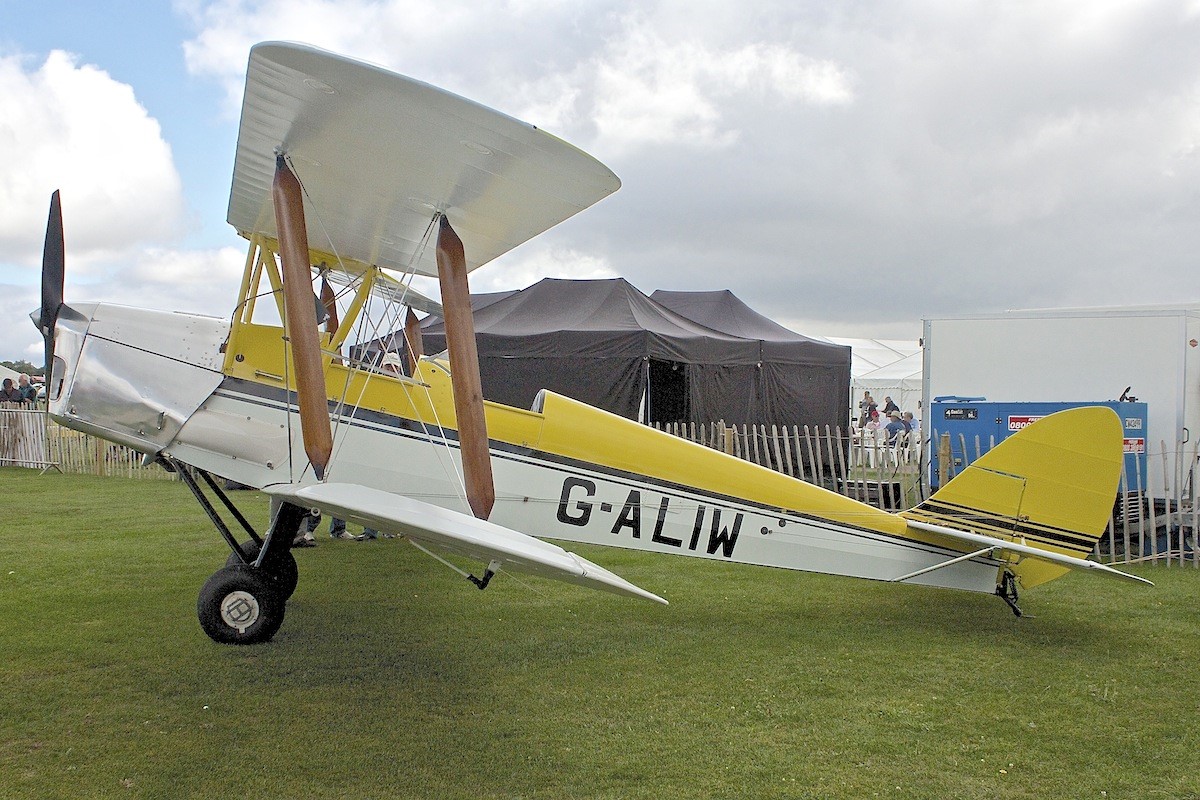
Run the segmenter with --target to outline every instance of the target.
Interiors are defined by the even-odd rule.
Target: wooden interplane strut
[[[445,323],[446,339],[452,370],[453,395],[468,502],[475,516],[480,519],[487,519],[491,512],[495,498],[478,358],[468,284],[466,259],[462,241],[443,214],[440,220],[436,254]]]
[[[411,307],[407,311],[404,327],[404,335],[406,343],[406,356],[409,369],[409,375],[415,375],[418,361],[424,355],[422,334],[419,321]]]
[[[280,246],[279,253],[282,263],[286,334],[290,343],[305,452],[318,478],[322,480],[332,452],[332,437],[311,277],[311,271],[301,185],[281,154],[277,159],[272,195]]]

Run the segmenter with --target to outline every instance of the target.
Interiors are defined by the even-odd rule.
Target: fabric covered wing
[[[262,490],[272,496],[303,507],[315,507],[326,513],[361,525],[399,534],[485,562],[499,561],[505,570],[525,572],[596,589],[643,598],[666,604],[666,600],[640,588],[595,564],[557,546],[484,520],[400,495],[355,484],[327,483],[300,488],[293,485],[267,487]]]
[[[251,49],[227,220],[240,232],[277,237],[270,196],[276,149],[287,155],[304,187],[311,217],[309,248],[377,266],[436,276],[433,248],[422,245],[435,212],[443,211],[465,244],[468,269],[474,269],[615,192],[621,183],[607,167],[586,153],[536,127],[443,90],[378,67],[302,44],[265,42]]]

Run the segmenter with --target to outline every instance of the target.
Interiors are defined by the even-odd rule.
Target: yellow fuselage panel
[[[902,519],[841,495],[547,391],[540,413],[488,402],[484,404],[489,437],[497,441],[761,505],[816,516],[885,533],[930,540],[907,529]],[[414,378],[398,378],[343,366],[325,355],[326,388],[329,400],[452,429],[457,429],[449,371],[445,362],[423,359]],[[278,326],[240,325],[228,348],[225,371],[227,375],[281,388],[295,389],[287,367],[282,331]]]

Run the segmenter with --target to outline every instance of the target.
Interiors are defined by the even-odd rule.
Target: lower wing
[[[504,570],[525,572],[596,589],[667,603],[663,598],[640,588],[590,561],[550,543],[469,515],[393,493],[350,483],[324,483],[301,488],[294,485],[267,486],[262,490],[273,497],[303,507],[313,507],[333,516],[365,526],[404,535],[412,540],[488,562],[491,573]]]

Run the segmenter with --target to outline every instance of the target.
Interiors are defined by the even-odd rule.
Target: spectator
[[[884,405],[882,409],[882,413],[887,416],[890,416],[892,412],[899,412],[899,407],[894,402],[890,396],[885,396],[884,401]]]
[[[908,428],[906,424],[901,420],[901,414],[897,411],[892,411],[889,415],[890,420],[885,428],[888,443],[892,444],[896,443],[900,434],[907,432]]]
[[[865,428],[870,421],[878,419],[878,407],[868,390],[863,392],[863,398],[859,404],[860,411],[859,428]]]
[[[4,378],[0,390],[0,402],[9,403],[25,403],[24,398],[21,393],[14,384],[11,378]]]
[[[399,377],[403,375],[402,363],[399,357],[394,353],[389,352],[383,358],[380,364],[380,369],[383,374]]]
[[[335,539],[360,541],[379,538],[380,533],[373,528],[365,527],[362,535],[356,536],[350,534],[346,529],[346,521],[336,517],[331,517],[329,531],[331,538]],[[293,542],[293,546],[315,546],[315,540],[312,534],[320,525],[322,514],[308,514],[302,523]],[[393,534],[383,534],[384,538],[394,538]]]
[[[37,387],[32,384],[29,375],[23,373],[18,376],[18,384],[17,389],[27,403],[31,405],[37,400]]]

